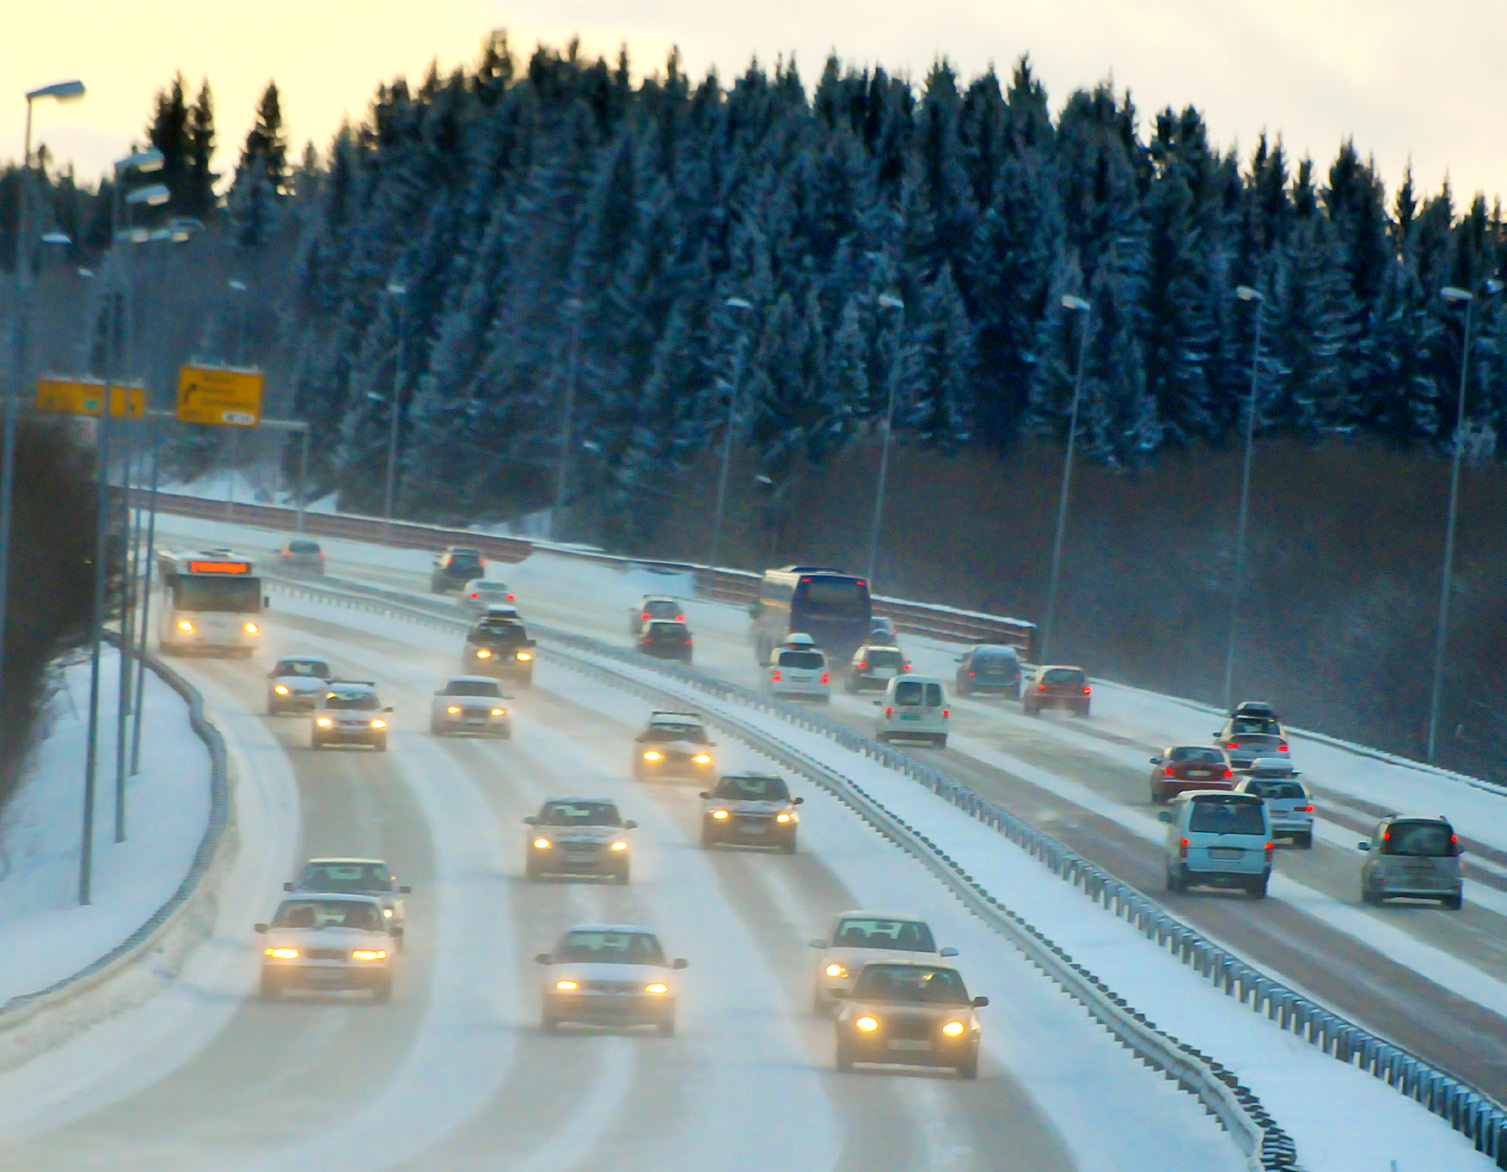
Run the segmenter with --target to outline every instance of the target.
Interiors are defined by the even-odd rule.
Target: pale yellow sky
[[[1502,113],[1507,107],[1507,5],[1498,0],[1066,0],[774,0],[736,7],[699,0],[516,0],[301,0],[195,0],[55,0],[7,13],[0,72],[15,88],[0,112],[0,158],[19,159],[27,89],[76,76],[89,86],[86,100],[67,106],[37,103],[34,137],[92,181],[143,132],[155,93],[181,68],[192,90],[207,76],[215,96],[223,173],[232,170],[259,94],[275,78],[294,151],[309,139],[323,150],[344,116],[361,119],[378,82],[403,74],[416,81],[433,57],[445,67],[473,63],[482,38],[494,27],[507,27],[515,50],[527,53],[539,39],[559,45],[578,32],[587,53],[612,55],[626,41],[637,72],[659,70],[672,43],[695,78],[714,65],[726,81],[743,70],[755,53],[765,65],[792,51],[809,86],[830,49],[854,64],[878,64],[919,81],[937,55],[946,54],[967,78],[993,64],[1006,75],[1020,54],[1029,52],[1057,110],[1071,91],[1108,77],[1133,93],[1145,125],[1157,108],[1192,104],[1204,113],[1218,145],[1238,144],[1245,159],[1262,129],[1281,134],[1294,157],[1310,152],[1323,172],[1346,135],[1375,159],[1391,191],[1411,157],[1418,185],[1435,191],[1448,173],[1459,204],[1479,189],[1493,196],[1507,190]]]

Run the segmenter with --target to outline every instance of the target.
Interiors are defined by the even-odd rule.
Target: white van
[[[808,634],[791,634],[786,641],[773,648],[770,660],[764,669],[765,689],[774,697],[798,698],[824,703],[830,703],[830,673],[826,657]]]
[[[1159,820],[1169,824],[1164,853],[1167,891],[1177,893],[1193,885],[1243,887],[1255,899],[1265,899],[1274,851],[1271,822],[1265,801],[1255,794],[1195,790],[1180,794],[1172,799],[1172,808],[1158,813]]]
[[[882,742],[898,739],[929,740],[940,748],[947,745],[950,711],[943,681],[939,677],[907,675],[890,679],[887,683],[884,698],[874,702],[881,710],[876,716],[876,739]]]

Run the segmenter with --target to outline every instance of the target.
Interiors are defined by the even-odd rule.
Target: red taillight
[[[1038,685],[1038,691],[1045,691],[1047,686],[1043,683]]]
[[[1229,779],[1233,778],[1233,772],[1229,769],[1224,770],[1224,778]]]
[[[974,671],[971,670],[967,672],[967,675],[971,677],[975,675]]]
[[[1091,694],[1091,689],[1089,686],[1085,686],[1082,692],[1086,695]]]
[[[1302,808],[1303,811],[1310,813],[1314,812],[1314,807],[1311,805],[1307,805]]]
[[[893,711],[892,707],[886,707],[885,712],[886,717],[891,716]]]
[[[1229,742],[1226,747],[1229,749],[1237,749],[1240,747],[1238,743],[1234,742]]]
[[[641,615],[641,621],[647,621],[650,619],[650,615],[646,612]]]
[[[865,662],[860,662],[857,666],[857,670],[862,670],[867,668],[868,664]]]
[[[472,592],[470,597],[477,600],[480,596],[479,592]]]
[[[676,621],[681,622],[685,621],[685,616],[682,614],[678,614],[676,617]]]
[[[1383,832],[1382,836],[1381,836],[1383,840],[1390,840],[1390,830]]]
[[[1186,838],[1180,839],[1179,850],[1179,859],[1186,859],[1188,855],[1189,840]]]
[[[777,668],[773,673],[772,679],[776,682],[780,681],[782,677],[781,671]]]
[[[1175,771],[1173,767],[1170,766],[1165,768],[1164,772],[1166,776],[1173,776]]]
[[[516,596],[512,593],[507,593],[507,601],[512,602],[516,601]]]
[[[692,640],[688,638],[688,639],[685,640],[686,645],[688,646],[692,645]]]
[[[908,661],[903,664],[902,668],[902,672],[909,672],[911,669],[911,665]]]
[[[1269,862],[1272,860],[1274,851],[1274,845],[1271,841],[1265,844],[1265,860]]]
[[[942,714],[943,718],[946,719],[950,717],[950,711],[947,709],[943,709]]]
[[[1289,749],[1287,744],[1284,743],[1279,745],[1279,751],[1288,753]]]
[[[283,551],[282,555],[286,558],[292,556],[291,551]]]
[[[825,685],[829,684],[829,673],[823,672],[821,679],[821,683]]]

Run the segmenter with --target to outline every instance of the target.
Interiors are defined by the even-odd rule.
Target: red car
[[[1153,767],[1149,780],[1150,800],[1161,805],[1182,792],[1196,790],[1233,790],[1235,782],[1230,762],[1222,749],[1210,746],[1173,746],[1164,749],[1161,755],[1149,758]]]
[[[1022,691],[1021,700],[1025,714],[1036,716],[1046,707],[1064,707],[1081,717],[1087,717],[1090,711],[1091,689],[1085,672],[1081,667],[1060,665],[1039,666]]]

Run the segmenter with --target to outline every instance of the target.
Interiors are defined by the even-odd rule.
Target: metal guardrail
[[[1252,1170],[1296,1169],[1296,1146],[1231,1070],[1155,1026],[1040,931],[983,888],[931,840],[838,771],[729,713],[712,711],[706,715],[730,733],[822,787],[934,873],[972,913],[1013,942],[1042,971],[1089,1011],[1118,1041],[1199,1099],[1236,1141]],[[915,766],[910,759],[838,725],[789,704],[687,668],[662,663],[587,637],[535,626],[547,652],[565,662],[656,703],[683,704],[685,697],[623,672],[622,667],[646,668],[741,708],[753,708],[838,741],[848,748],[896,767],[889,757]],[[353,581],[325,577],[319,583],[277,578],[275,588],[350,607],[403,617],[441,629],[463,631],[470,623],[445,603]]]
[[[560,545],[543,546],[524,539],[481,534],[472,531],[394,521],[389,527],[390,540],[383,541],[384,521],[356,515],[304,511],[303,534],[342,538],[380,545],[436,550],[452,544],[474,546],[492,560],[515,563],[525,560],[536,548],[567,559],[594,562],[620,570],[633,566],[692,574],[701,596],[746,606],[757,599],[761,576],[756,573],[688,563],[630,558]],[[1036,625],[1022,620],[878,596],[873,599],[873,614],[892,620],[901,631],[962,643],[999,643],[1013,646],[1027,659],[1031,659]],[[229,520],[225,501],[158,492],[157,503],[161,511],[212,520]],[[234,523],[292,532],[299,511],[278,506],[235,504]],[[133,489],[132,504],[145,506],[147,493]]]

